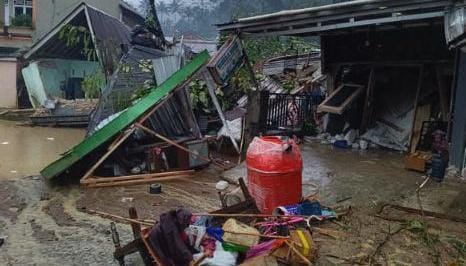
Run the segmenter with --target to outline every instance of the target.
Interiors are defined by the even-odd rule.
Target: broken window
[[[323,103],[318,106],[318,112],[325,112],[342,115],[344,112],[350,105],[353,101],[357,99],[360,94],[362,93],[364,86],[353,84],[343,84],[328,97]]]

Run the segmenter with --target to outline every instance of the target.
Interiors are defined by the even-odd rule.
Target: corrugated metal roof
[[[51,179],[56,177],[73,166],[80,161],[87,155],[110,141],[119,133],[127,128],[145,113],[155,106],[192,76],[207,63],[210,57],[208,53],[204,52],[195,57],[190,63],[170,77],[169,79],[159,86],[148,95],[129,108],[124,111],[109,123],[66,153],[59,159],[42,170],[41,173],[46,179]],[[89,165],[93,160],[89,160]]]
[[[97,108],[92,117],[89,126],[89,131],[93,131],[99,123],[115,113],[119,112],[131,104],[130,102],[135,90],[144,85],[147,80],[153,81],[154,76],[152,71],[142,71],[140,61],[143,60],[151,60],[165,55],[166,54],[162,51],[140,46],[135,46],[128,51],[121,59],[119,63],[119,69],[116,70],[112,76],[108,85],[103,90]]]
[[[454,0],[358,0],[341,3],[295,10],[287,10],[258,16],[243,18],[233,21],[216,25],[220,31],[249,33],[259,36],[294,35],[318,35],[318,34],[371,25],[381,26],[383,25],[398,24],[401,22],[412,23],[423,20],[437,20],[442,18],[445,12],[445,8],[453,5]]]
[[[88,132],[94,132],[104,120],[116,113],[121,111],[129,105],[136,91],[144,86],[147,81],[154,82],[154,72],[162,71],[155,65],[153,71],[147,68],[152,65],[153,60],[160,60],[164,62],[165,69],[164,73],[159,73],[156,83],[161,84],[180,68],[179,58],[174,58],[171,56],[166,56],[164,52],[146,47],[138,46],[132,48],[123,57],[119,64],[120,68],[114,73],[108,86],[105,87],[99,102],[98,107],[92,117]],[[186,109],[188,105],[188,97],[184,91],[179,91],[153,114],[149,120],[153,128],[161,134],[174,138],[192,136],[196,130],[191,130],[192,125],[196,121],[190,121],[190,117],[186,115],[190,110]]]
[[[123,45],[129,45],[131,41],[129,28],[116,18],[109,15],[82,2],[62,20],[59,24],[32,46],[30,50],[23,56],[27,59],[38,58],[57,58],[72,59],[87,60],[82,53],[82,47],[78,46],[72,47],[67,46],[59,37],[60,30],[66,25],[82,26],[87,28],[90,32],[94,34],[97,43],[111,41],[116,49],[109,49],[109,47],[103,47],[98,45],[97,48],[101,50],[101,54],[109,51],[114,52]],[[88,21],[86,14],[90,15]]]

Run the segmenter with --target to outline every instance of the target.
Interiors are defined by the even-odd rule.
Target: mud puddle
[[[60,154],[65,152],[83,139],[85,135],[85,129],[62,128],[40,127],[32,127],[18,126],[16,122],[0,120],[0,156],[2,159],[0,163],[0,179],[5,179],[16,178],[33,175],[37,175],[43,168],[55,160],[59,158]]]

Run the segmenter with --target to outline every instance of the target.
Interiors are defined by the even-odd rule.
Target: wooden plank
[[[116,139],[109,147],[109,148],[105,154],[89,169],[81,179],[80,182],[82,182],[89,178],[98,167],[116,150],[125,140],[133,134],[135,129],[133,128],[132,128],[126,132],[122,137]]]
[[[449,105],[448,94],[448,90],[445,83],[444,77],[442,71],[442,67],[437,67],[436,70],[436,74],[438,89],[439,97],[440,101],[440,105],[442,112],[442,120],[447,121],[449,114],[449,109],[450,111]]]
[[[209,94],[215,106],[223,125],[224,127],[225,125],[226,132],[228,135],[234,147],[238,154],[240,154],[240,150],[237,143],[232,134],[228,124],[221,107],[216,96],[215,92],[216,86],[212,76],[210,72],[204,70],[203,74],[202,74],[207,86]]]
[[[410,144],[411,146],[412,145],[411,141],[413,137],[416,119],[418,103],[420,95],[420,92],[423,84],[424,66],[420,66],[419,70],[419,74],[417,86],[415,99],[414,104],[414,109],[413,120],[411,126],[411,133],[409,139]],[[410,146],[410,150],[412,147]]]
[[[429,120],[430,116],[430,110],[431,106],[429,105],[425,105],[423,106],[419,106],[416,113],[412,135],[413,135],[411,142],[411,147],[410,152],[412,153],[416,152],[417,147],[420,139],[421,137],[421,133],[423,122]]]
[[[328,97],[319,105],[317,111],[320,112],[327,112],[341,115],[346,109],[349,105],[351,103],[361,94],[364,87],[360,85],[350,84],[343,84]],[[353,87],[357,87],[358,89],[354,92],[339,106],[332,106],[328,105],[331,100],[341,91],[346,87],[349,87],[347,86]]]
[[[108,177],[103,177],[87,179],[80,183],[83,184],[89,184],[102,183],[118,181],[124,181],[140,179],[148,179],[158,177],[166,177],[170,176],[185,175],[183,174],[189,175],[195,173],[195,171],[193,170],[189,170],[185,171],[176,171],[172,172],[156,173],[147,174],[133,175],[128,176]]]
[[[139,251],[140,254],[143,260],[145,265],[153,265],[153,260],[144,245],[142,247]],[[142,240],[141,235],[141,225],[138,223],[131,222],[130,224],[132,228],[133,235],[135,240]],[[129,217],[134,220],[138,220],[138,215],[136,210],[134,207],[130,207],[129,210]]]
[[[363,112],[360,130],[360,132],[364,132],[366,131],[371,119],[370,119],[372,115],[374,105],[373,100],[374,93],[375,79],[376,72],[375,71],[375,67],[371,67],[366,93],[366,98]]]
[[[192,151],[181,145],[169,139],[142,125],[138,123],[134,124],[139,128],[152,135],[182,150],[194,155],[195,156],[207,162],[211,162],[212,161],[208,158],[204,156]]]

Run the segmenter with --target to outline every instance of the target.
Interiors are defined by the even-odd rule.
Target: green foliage
[[[30,15],[24,14],[20,14],[22,15],[15,16],[12,20],[12,24],[13,26],[26,27],[32,27],[32,18]]]
[[[305,39],[298,37],[269,37],[267,38],[256,38],[246,39],[243,41],[243,45],[247,53],[250,60],[254,63],[258,63],[270,58],[280,56],[293,55],[305,53],[308,53],[314,50],[318,45],[305,40]]]
[[[454,238],[450,238],[452,239],[449,239],[450,244],[452,244],[455,249],[457,253],[457,264],[460,265],[466,265],[466,260],[465,262],[466,256],[466,243],[459,239]]]
[[[237,72],[232,78],[230,82],[230,83],[237,91],[241,91],[245,93],[251,88],[253,83],[252,84],[251,76],[249,72],[245,67],[241,67]]]
[[[94,74],[88,75],[84,78],[81,84],[86,99],[94,99],[99,97],[101,89],[105,84],[105,77],[103,73],[99,72],[95,72]]]
[[[67,47],[71,47],[82,46],[83,47],[81,52],[85,56],[88,61],[97,61],[97,53],[94,46],[92,44],[91,39],[91,35],[88,29],[82,26],[75,26],[67,24],[60,30],[59,35],[59,39],[65,43]]]
[[[211,113],[210,112],[211,103],[206,83],[202,80],[197,79],[192,81],[189,85],[190,89],[190,97],[192,106],[196,109],[202,110],[207,113]]]
[[[412,220],[410,221],[409,221],[404,225],[406,229],[407,230],[418,235],[420,240],[424,245],[428,247],[432,247],[439,242],[439,236],[430,232],[429,231],[428,225],[423,222],[416,220]]]
[[[206,83],[202,80],[197,79],[192,81],[189,85],[190,91],[190,97],[191,103],[194,108],[195,109],[203,111],[205,113],[210,113],[213,107],[213,103],[208,91]],[[227,110],[231,108],[232,104],[226,99],[224,94],[221,88],[217,87],[215,91],[216,96],[223,110]]]
[[[131,98],[131,101],[135,101],[140,99],[148,95],[155,86],[155,82],[152,80],[147,80],[145,81],[144,81],[143,85],[140,86],[136,88]]]

